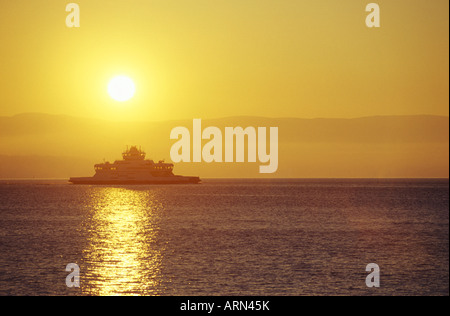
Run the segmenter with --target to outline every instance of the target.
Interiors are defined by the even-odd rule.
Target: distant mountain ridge
[[[323,140],[329,139],[334,141],[339,137],[347,141],[354,140],[365,141],[369,140],[392,141],[408,140],[413,141],[449,141],[448,132],[449,118],[444,116],[422,115],[415,116],[376,116],[346,119],[334,118],[316,118],[312,119],[292,118],[273,118],[240,116],[203,120],[204,126],[215,126],[219,127],[230,126],[278,126],[288,132],[281,136],[298,139]],[[80,128],[95,128],[99,127],[115,129],[120,128],[127,130],[131,125],[135,129],[149,130],[166,126],[172,128],[176,126],[184,126],[188,127],[192,125],[192,120],[183,120],[148,122],[117,122],[60,115],[54,115],[34,113],[16,115],[11,117],[0,117],[0,137],[30,134],[43,134],[72,129],[78,132]],[[378,131],[378,134],[368,132]]]
[[[448,177],[449,117],[428,115],[410,116],[377,116],[347,119],[323,118],[314,119],[247,117],[242,116],[202,120],[202,127],[215,126],[222,128],[229,126],[279,127],[280,168],[275,177]],[[140,145],[147,151],[149,158],[170,160],[169,151],[174,141],[169,139],[171,129],[182,125],[192,130],[192,120],[179,120],[155,122],[114,122],[105,120],[35,113],[27,113],[8,117],[0,117],[0,178],[23,177],[56,177],[92,173],[92,165],[102,159],[111,160],[120,158],[120,154],[126,145]],[[209,177],[258,177],[257,167],[250,164],[180,164],[175,167],[180,173],[187,172]],[[39,167],[33,170],[33,161],[39,161]]]

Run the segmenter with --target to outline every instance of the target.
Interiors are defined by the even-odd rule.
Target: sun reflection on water
[[[162,257],[162,246],[158,244],[157,238],[160,216],[164,206],[157,200],[154,192],[146,190],[139,190],[116,187],[97,188],[91,195],[91,200],[88,204],[91,215],[85,224],[88,235],[88,241],[83,253],[83,263],[84,269],[82,276],[83,280],[82,291],[89,295],[157,295],[160,291],[160,269]]]

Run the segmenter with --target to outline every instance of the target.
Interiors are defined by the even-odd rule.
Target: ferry
[[[174,165],[170,163],[166,163],[162,160],[156,163],[152,160],[145,159],[146,153],[136,146],[131,146],[122,153],[123,160],[117,160],[113,163],[105,162],[94,166],[96,174],[92,177],[72,177],[68,180],[71,184],[108,185],[126,185],[149,184],[197,184],[201,182],[200,178],[188,176],[174,175],[173,171]]]

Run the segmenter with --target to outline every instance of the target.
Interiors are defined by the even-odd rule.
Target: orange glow
[[[137,3],[78,0],[81,10],[81,28],[73,29],[65,27],[65,8],[50,2],[8,1],[2,4],[0,15],[0,37],[2,44],[0,55],[1,73],[0,84],[2,88],[0,116],[28,112],[63,114],[104,119],[154,121],[173,119],[211,118],[241,115],[252,115],[272,117],[335,117],[344,118],[374,115],[400,115],[421,114],[448,115],[449,56],[449,4],[447,0],[419,1],[400,0],[396,1],[379,0],[383,26],[379,29],[368,29],[365,24],[367,1],[358,0],[282,1],[233,0],[229,1],[141,1]],[[114,102],[105,91],[105,86],[112,77],[125,72],[141,89],[125,108],[111,106]]]
[[[449,1],[377,0],[381,10],[381,29],[370,29],[365,25],[367,0],[282,1],[268,0],[246,0],[129,1],[77,0],[81,10],[81,28],[67,28],[65,22],[67,12],[53,1],[5,1],[0,12],[0,88],[0,177],[63,177],[90,172],[94,163],[103,158],[114,159],[116,152],[128,144],[142,144],[153,157],[169,159],[170,145],[169,133],[173,127],[189,125],[193,118],[201,118],[213,126],[279,126],[280,146],[278,177],[448,177],[448,139],[449,89]],[[221,166],[201,164],[192,166],[180,164],[176,170],[206,177],[256,177],[258,173],[242,165]],[[133,97],[129,88],[126,103],[119,103],[107,91],[107,85],[117,74],[126,74],[138,88]],[[26,171],[34,157],[42,160],[41,165]],[[364,117],[385,116],[368,124]],[[402,117],[392,126],[391,118],[397,115]],[[16,117],[9,117],[22,113],[40,113]],[[337,119],[325,122],[313,118]]]

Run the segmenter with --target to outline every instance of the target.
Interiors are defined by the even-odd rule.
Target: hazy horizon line
[[[194,119],[201,119],[206,121],[211,120],[236,119],[248,118],[269,119],[285,120],[289,119],[308,120],[351,120],[373,118],[394,118],[417,117],[428,117],[445,118],[450,119],[450,115],[426,114],[402,114],[394,115],[384,114],[349,117],[275,117],[255,115],[234,115],[218,117],[206,118],[199,117],[172,119],[150,120],[117,120],[94,117],[90,117],[67,114],[56,114],[41,112],[23,112],[11,115],[0,115],[0,118],[12,118],[29,115],[35,115],[72,118],[104,121],[111,122],[120,122],[124,123],[131,122],[151,123],[160,122],[187,121]]]
[[[258,178],[252,177],[243,177],[239,178],[233,177],[202,177],[201,180],[271,180],[334,180],[444,180],[449,181],[450,179],[449,177],[378,177],[380,178],[372,177],[294,177],[290,178],[282,177],[279,178],[275,177],[262,177]],[[12,181],[16,180],[25,181],[68,181],[68,178],[0,178],[0,181]],[[125,186],[123,185],[117,185],[120,186]]]

